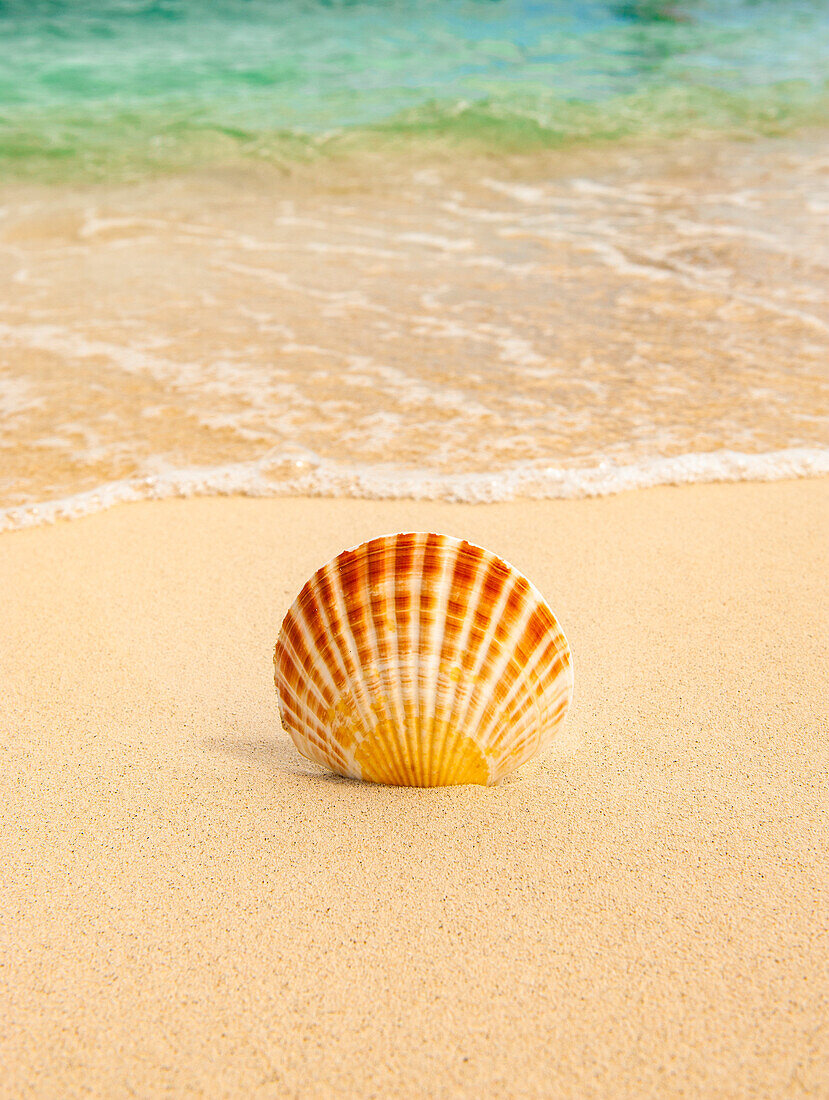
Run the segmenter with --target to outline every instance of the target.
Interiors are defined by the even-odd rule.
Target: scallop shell
[[[343,775],[386,784],[425,786],[497,782],[548,745],[563,721],[573,693],[571,652],[559,624],[535,587],[517,570],[489,552],[465,541],[439,534],[403,533],[373,539],[341,554],[318,570],[304,586],[284,619],[274,655],[275,677],[282,722],[301,754]]]

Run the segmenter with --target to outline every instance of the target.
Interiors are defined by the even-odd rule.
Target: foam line
[[[829,448],[796,448],[751,455],[730,450],[655,458],[638,464],[619,466],[606,461],[589,468],[564,469],[520,466],[494,472],[448,475],[383,466],[348,466],[310,458],[293,476],[268,476],[279,464],[274,458],[223,466],[172,470],[159,475],[107,483],[86,492],[56,500],[38,501],[0,511],[0,531],[29,527],[92,514],[119,503],[175,497],[235,495],[266,497],[307,495],[372,499],[415,499],[473,503],[486,503],[518,499],[568,499],[609,495],[624,491],[661,485],[747,481],[768,481],[829,475]]]

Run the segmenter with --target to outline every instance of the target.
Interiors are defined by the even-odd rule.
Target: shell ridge
[[[356,740],[363,740],[374,727],[374,716],[368,694],[367,687],[360,666],[360,657],[345,600],[341,574],[333,570],[331,565],[326,565],[324,574],[330,590],[336,614],[336,623],[339,627],[339,634],[334,633],[348,671],[346,684],[352,699],[355,710],[362,720],[363,737]]]
[[[284,712],[292,713],[303,729],[296,730],[286,723],[289,734],[297,747],[306,757],[324,765],[333,766],[330,760],[340,758],[343,754],[332,754],[326,729],[320,725],[315,728],[309,719],[304,708],[300,710],[288,700],[284,700]]]
[[[450,730],[446,722],[436,724],[439,731],[437,737],[432,736],[430,747],[430,775],[433,781],[440,784],[447,784],[446,774],[447,768],[447,753],[449,744],[453,740]],[[431,760],[434,755],[434,762]]]
[[[499,643],[495,633],[490,632],[486,646],[481,646],[467,677],[459,686],[457,701],[461,708],[456,721],[459,726],[466,726],[466,718],[476,694],[486,695],[487,687],[491,682],[489,658],[492,653],[497,653]],[[492,620],[502,615],[515,585],[505,581],[492,613]],[[471,627],[471,621],[463,642],[465,646]],[[483,669],[488,673],[482,678]],[[477,613],[480,604],[475,607]],[[486,751],[482,744],[482,750]]]
[[[383,543],[383,563],[384,583],[383,588],[384,618],[388,626],[391,666],[389,670],[390,695],[395,711],[394,722],[400,749],[401,770],[407,773],[413,773],[414,767],[406,734],[406,706],[399,677],[391,669],[400,670],[400,646],[397,627],[397,615],[395,603],[395,556],[397,552],[397,538],[386,538],[378,540]]]
[[[302,686],[302,692],[296,687],[291,687],[292,693],[303,710],[312,710],[310,700],[312,691],[322,705],[323,713],[328,710],[329,704],[323,695],[321,690],[308,673],[306,666],[301,657],[297,652],[289,636],[285,635],[282,641],[281,655],[289,662],[296,675],[297,684]]]
[[[423,563],[425,555],[425,539],[415,542],[414,568],[411,573],[414,579],[412,595],[412,611],[410,625],[413,660],[412,677],[413,699],[413,736],[414,742],[412,746],[414,758],[420,764],[415,777],[418,785],[427,785],[428,777],[423,768],[423,754],[417,751],[422,745],[422,712],[417,688],[420,682],[420,605],[423,576]]]
[[[531,757],[544,734],[545,729],[537,702],[529,699],[516,711],[508,715],[504,721],[510,732],[510,740],[509,747],[498,753],[499,766],[503,766],[510,761],[516,767]],[[497,750],[493,747],[490,751],[495,755]],[[504,743],[499,738],[499,746]]]
[[[416,784],[419,771],[419,764],[411,728],[415,720],[414,673],[411,638],[411,623],[414,613],[414,601],[410,579],[415,559],[416,535],[402,533],[393,537],[393,574],[392,595],[394,603],[394,626],[396,650],[398,657],[398,680],[403,709],[400,737],[404,742],[404,755],[411,763],[411,774]]]
[[[449,593],[454,584],[458,561],[461,557],[461,547],[453,547],[452,559],[446,561],[442,596],[443,618],[443,629],[441,633],[441,643],[436,671],[434,700],[432,704],[432,712],[434,716],[434,730],[440,729],[441,737],[439,746],[434,745],[434,732],[430,739],[429,752],[429,773],[436,784],[443,780],[444,761],[450,726],[443,717],[444,709],[439,704],[438,682],[448,645],[451,651],[450,632],[446,625],[446,614],[449,609]],[[434,761],[435,747],[438,751]]]
[[[458,774],[464,762],[459,753],[454,758],[450,758],[447,762],[446,772],[444,774],[444,781],[449,784],[454,785],[458,782]],[[489,770],[487,766],[487,776]]]
[[[380,690],[380,678],[377,668],[378,654],[372,614],[366,546],[352,553],[348,562],[349,574],[344,569],[337,573],[346,613],[345,620],[353,638],[360,684],[365,693],[366,704],[370,719],[369,732],[384,721],[385,710]]]
[[[401,662],[398,625],[395,600],[396,592],[394,580],[394,565],[397,549],[397,538],[383,538],[384,552],[384,569],[388,580],[385,586],[386,619],[391,628],[390,633],[393,648],[394,668],[399,671]],[[405,704],[400,675],[391,675],[390,679],[392,683],[395,709],[395,722],[401,746],[404,770],[413,776],[415,770],[411,749],[406,732],[406,723]]]
[[[451,664],[463,668],[465,652],[473,626],[483,595],[485,572],[479,569],[476,573],[475,584],[467,589],[466,601],[463,608],[463,622],[453,649],[449,655]],[[463,726],[459,720],[458,709],[461,700],[470,688],[464,676],[460,674],[449,679],[450,686],[445,708],[448,713],[447,722],[450,728],[463,732]],[[457,555],[456,565],[461,555]]]
[[[555,649],[539,678],[553,676],[552,681],[540,694],[544,704],[544,711],[539,734],[530,756],[537,754],[541,749],[554,740],[558,728],[559,702],[563,699],[565,710],[569,705],[572,693],[572,677],[569,645],[559,627],[548,649],[555,645]],[[563,686],[557,687],[560,677],[564,678]]]
[[[348,664],[349,672],[348,682],[352,689],[352,696],[363,721],[363,738],[356,738],[360,743],[368,736],[375,726],[367,686],[360,667],[359,651],[350,622],[340,573],[334,570],[331,563],[323,568],[328,581],[338,615],[341,629],[340,634],[342,641],[341,653]]]
[[[464,702],[464,707],[459,720],[465,728],[474,729],[482,749],[487,754],[488,748],[478,729],[480,718],[491,695],[491,686],[488,693],[484,685],[497,685],[513,654],[508,646],[503,646],[494,631],[489,644],[478,659],[474,670],[470,677],[470,689]],[[503,616],[513,595],[518,590],[519,578],[516,577],[506,593],[499,613]],[[481,669],[486,669],[486,675],[481,683]]]
[[[491,718],[490,724],[493,730],[498,731],[491,741],[491,751],[497,758],[501,768],[507,761],[514,760],[513,767],[518,767],[552,740],[556,730],[558,716],[569,703],[568,683],[557,686],[561,675],[560,671],[544,695],[549,700],[543,713],[539,713],[538,701],[534,706],[525,706],[522,712],[515,714],[504,707]],[[508,751],[504,745],[507,730],[515,740],[515,746]],[[534,724],[537,728],[535,743],[530,742],[530,734]]]
[[[404,742],[398,734],[401,729],[401,709],[398,704],[397,691],[398,678],[394,674],[397,658],[390,652],[393,645],[395,656],[397,651],[395,631],[387,629],[390,623],[388,586],[385,581],[389,573],[387,566],[388,540],[381,539],[368,542],[365,549],[372,631],[377,655],[378,678],[383,702],[384,721],[393,728],[394,732],[389,738],[395,761],[395,773],[398,777],[406,773]],[[372,570],[372,557],[376,551],[381,551],[379,578]],[[388,655],[381,641],[384,636],[389,650]]]
[[[450,735],[449,727],[444,725],[439,753],[439,769],[437,775],[439,782],[448,785],[454,785],[457,773],[461,765],[465,762],[459,752],[453,757],[447,756],[449,744],[454,740]]]
[[[532,758],[544,747],[553,740],[556,728],[556,719],[567,706],[568,702],[566,695],[562,695],[555,709],[551,713],[551,718],[539,727],[538,734],[533,742],[528,735],[526,730],[522,730],[517,739],[518,747],[511,752],[502,752],[499,757],[502,765],[511,760],[513,768],[519,767],[528,760]],[[527,730],[532,727],[528,725]]]
[[[348,679],[348,673],[335,639],[331,624],[326,612],[323,600],[313,577],[303,591],[307,591],[310,603],[316,616],[324,627],[323,633],[328,639],[326,645],[336,664],[338,671],[346,683]],[[306,608],[304,604],[300,604],[299,612],[308,624],[310,631],[310,621],[307,616],[311,608]],[[332,674],[331,678],[334,683],[336,696],[335,702],[342,692],[342,688],[337,684]]]
[[[396,761],[392,744],[393,738],[372,738],[372,750],[378,753],[381,767],[376,773],[369,776],[371,781],[405,785],[405,776],[401,775]]]
[[[514,655],[514,651],[508,646],[503,646],[496,662],[493,667],[489,678],[491,683],[498,684],[500,683]],[[481,698],[467,714],[467,720],[470,726],[477,730],[486,704],[485,698]],[[511,633],[519,633],[523,630],[532,612],[532,606],[525,601],[512,629]],[[482,737],[482,743],[487,751],[489,747]],[[519,582],[515,583],[514,590],[519,589]]]
[[[438,728],[444,728],[443,744],[447,743],[446,731],[437,706],[438,684],[441,669],[443,645],[449,596],[454,575],[454,565],[458,558],[460,551],[460,547],[452,547],[453,553],[451,570],[447,559],[436,594],[434,606],[433,627],[431,633],[431,650],[433,654],[427,670],[427,682],[426,707],[432,734],[428,737],[429,751],[427,774],[435,781],[441,775],[442,755],[439,750],[436,763],[434,759],[435,746],[434,741],[434,731]],[[438,546],[443,555],[447,555],[447,540],[441,535]]]
[[[548,710],[542,710],[538,701],[528,698],[517,707],[513,703],[491,717],[492,725],[490,740],[490,751],[501,767],[510,761],[522,762],[534,754],[540,746],[550,739],[552,730],[546,717]]]
[[[290,635],[286,635],[286,640],[293,654],[298,661],[300,669],[305,672],[305,679],[312,681],[308,674],[308,666],[312,667],[315,672],[319,672],[329,689],[334,702],[340,692],[333,677],[324,662],[316,659],[316,652],[317,648],[312,629],[305,613],[305,609],[300,603],[292,615],[292,620],[301,633],[303,642],[309,658],[308,664],[303,660],[302,656],[297,650]],[[324,701],[326,708],[331,705],[331,701],[327,698],[318,683],[313,680],[313,685],[320,700]]]
[[[323,636],[328,638],[326,649],[331,655],[345,686],[349,681],[331,627],[317,584],[313,576],[291,607],[291,615],[297,621],[307,646],[307,633],[313,638],[313,630],[310,617],[311,612],[318,617],[323,627]],[[347,774],[347,758],[339,742],[332,738],[330,732],[321,715],[316,715],[323,750],[330,759],[338,762],[339,768],[332,762],[330,766]],[[322,659],[312,662],[313,673],[322,668],[328,675],[333,688],[331,700],[324,707],[324,717],[330,727],[331,719],[343,697],[343,687],[337,683]],[[310,706],[307,695],[304,718],[308,724]],[[305,669],[305,681],[311,681],[311,669]],[[317,753],[313,753],[312,758],[319,759]]]
[[[384,774],[399,784],[402,770],[396,739],[393,735],[379,738],[374,735],[378,729],[386,731],[392,724],[386,703],[386,696],[381,669],[380,643],[377,632],[371,588],[370,553],[371,541],[353,552],[357,573],[355,589],[362,590],[365,598],[354,605],[362,612],[359,624],[370,658],[369,662],[363,662],[355,631],[353,608],[349,608],[348,620],[357,645],[360,672],[368,694],[369,703],[374,720],[372,727],[366,731],[371,740],[372,748],[376,745],[381,746],[386,767]]]
[[[456,642],[449,650],[447,655],[451,664],[463,664],[463,656],[465,647],[468,643],[477,611],[482,595],[485,572],[480,568],[486,556],[482,556],[477,563],[473,584],[465,586],[462,613],[462,628],[457,634]],[[447,677],[451,687],[445,710],[449,712],[444,725],[444,735],[439,759],[438,774],[442,776],[452,772],[451,761],[447,762],[445,758],[451,738],[447,734],[453,730],[460,735],[468,735],[461,724],[455,720],[456,707],[459,694],[465,690],[465,678],[461,675],[456,678]],[[452,583],[455,583],[461,560],[461,554],[467,552],[468,544],[463,544],[457,548],[453,564]],[[474,604],[474,612],[469,613]]]
[[[540,644],[526,666],[516,678],[509,690],[497,709],[488,721],[484,733],[488,737],[492,734],[496,725],[501,723],[519,692],[532,680],[535,684],[539,680],[535,670],[545,655],[548,647]],[[496,748],[504,736],[503,732],[490,743],[492,748]],[[548,690],[551,695],[561,670],[558,670],[552,684]],[[563,666],[563,654],[560,658]]]
[[[557,625],[550,631],[543,646],[544,652],[541,662],[540,668],[536,670],[538,676],[544,686],[541,692],[541,696],[549,708],[552,690],[556,681],[566,662],[568,650],[566,640]],[[553,678],[551,683],[549,676]]]
[[[421,756],[425,755],[424,774],[426,782],[432,782],[432,755],[434,747],[434,710],[429,706],[428,690],[432,649],[432,629],[436,625],[434,579],[434,571],[439,562],[440,537],[429,534],[424,540],[422,565],[419,572],[420,586],[418,605],[417,688],[417,697],[419,705],[419,718],[416,728],[421,747]]]
[[[526,718],[531,722],[535,719],[538,723],[543,718],[534,696],[537,682],[532,661],[519,671],[504,697],[500,700],[488,716],[485,711],[481,718],[482,735],[486,737],[490,751],[497,749],[507,727],[511,731]],[[526,698],[520,699],[517,706],[513,706],[523,689]]]
[[[308,586],[312,594],[338,667],[342,673],[343,681],[335,707],[335,715],[348,722],[349,713],[348,708],[349,704],[362,715],[360,698],[354,689],[353,676],[343,632],[336,629],[341,617],[336,604],[336,597],[330,577],[320,569],[311,579]],[[359,766],[355,764],[353,774],[360,775]],[[329,741],[335,739],[329,730]],[[349,727],[352,737],[355,732]]]
[[[429,728],[429,715],[424,705],[423,691],[425,678],[424,667],[425,637],[428,631],[427,610],[424,601],[429,600],[431,579],[427,574],[428,559],[433,550],[431,534],[423,537],[421,566],[418,571],[419,587],[416,606],[417,631],[415,693],[418,707],[418,715],[415,727],[415,732],[420,748],[420,756],[423,766],[423,782],[428,784],[431,780],[431,761],[432,739]]]

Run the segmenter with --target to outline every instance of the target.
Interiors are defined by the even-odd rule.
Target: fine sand
[[[655,489],[601,500],[477,506],[344,500],[195,499],[128,505],[85,519],[0,537],[0,716],[4,762],[0,776],[3,828],[0,988],[0,1095],[5,1098],[300,1097],[816,1097],[829,1095],[829,968],[827,956],[827,565],[829,481]],[[396,529],[436,529],[466,537],[505,556],[543,589],[575,651],[576,696],[561,747],[494,788],[394,789],[336,779],[299,757],[278,722],[270,659],[282,616],[307,575],[344,546]]]

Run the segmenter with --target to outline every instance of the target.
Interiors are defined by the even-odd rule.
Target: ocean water
[[[316,493],[479,500],[584,495],[668,482],[799,476],[829,472],[829,130],[827,119],[829,3],[783,0],[319,2],[292,0],[107,0],[7,0],[0,4],[0,529],[82,514],[118,501],[192,493]]]
[[[829,5],[823,0],[208,0],[5,0],[0,6],[0,166],[7,171],[50,176],[80,173],[103,175],[242,156],[267,159],[306,158],[368,141],[437,139],[499,150],[534,149],[641,134],[774,133],[825,116],[827,104]]]

